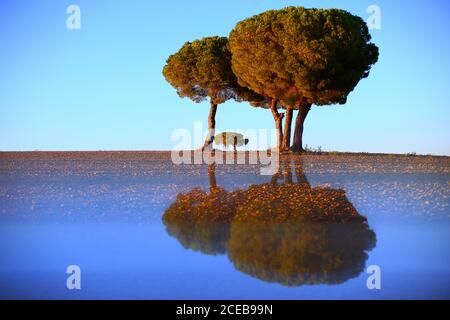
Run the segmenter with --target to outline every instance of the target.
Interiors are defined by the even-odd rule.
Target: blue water
[[[177,237],[169,233],[162,221],[165,210],[174,203],[178,194],[187,193],[199,187],[208,192],[210,183],[207,166],[188,166],[176,167],[167,161],[117,161],[107,160],[88,163],[81,161],[32,160],[14,161],[5,159],[1,161],[0,192],[0,299],[271,299],[450,299],[450,220],[449,195],[450,174],[442,173],[394,173],[336,172],[327,167],[320,172],[308,171],[308,159],[304,160],[305,173],[310,185],[344,190],[349,201],[360,215],[367,217],[369,229],[377,236],[373,248],[368,248],[362,266],[355,266],[356,274],[332,285],[325,280],[312,284],[297,284],[291,286],[237,269],[226,251],[214,255],[202,253],[182,244]],[[246,190],[249,186],[268,183],[271,178],[259,175],[257,168],[218,166],[216,172],[217,184],[229,192],[239,189]],[[81,290],[67,290],[66,285],[66,267],[77,264],[81,269]],[[366,270],[371,264],[381,267],[381,290],[368,290],[366,283],[368,276]]]

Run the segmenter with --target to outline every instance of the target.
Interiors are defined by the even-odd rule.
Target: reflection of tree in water
[[[215,167],[211,165],[208,169],[210,181],[210,192],[208,193],[200,189],[195,189],[186,194],[181,193],[177,196],[176,200],[166,211],[163,217],[163,222],[166,226],[168,233],[178,239],[184,247],[207,254],[225,254],[230,231],[230,223],[236,211],[236,207],[237,203],[236,199],[240,192],[230,193],[217,186],[215,176]]]
[[[213,254],[228,252],[228,256],[237,269],[265,281],[276,282],[289,286],[324,283],[329,284],[341,283],[360,274],[364,269],[368,251],[374,247],[376,240],[375,233],[369,228],[366,218],[360,215],[348,200],[344,191],[322,187],[311,188],[302,170],[301,162],[295,162],[295,170],[297,181],[294,183],[290,164],[284,166],[284,175],[280,172],[273,176],[271,183],[251,186],[247,191],[228,192],[216,187],[213,166],[209,171],[212,191],[208,194],[195,189],[187,195],[179,195],[176,202],[167,210],[163,218],[169,233],[177,238],[185,247]],[[284,183],[278,183],[284,176]]]
[[[294,286],[306,284],[338,284],[359,275],[364,269],[367,258],[366,250],[371,250],[375,243],[375,234],[363,224],[357,223],[321,223],[297,220],[295,221],[287,220],[283,222],[255,221],[247,221],[243,223],[233,223],[231,227],[231,234],[228,249],[229,258],[238,270],[268,282],[275,282],[290,286]]]
[[[360,274],[364,269],[368,251],[375,246],[375,233],[369,229],[366,218],[360,215],[346,197],[345,191],[322,187],[311,188],[301,168],[301,163],[296,163],[297,182],[293,183],[290,163],[285,167],[284,184],[276,184],[281,177],[281,173],[276,174],[270,184],[251,186],[246,192],[237,210],[231,225],[230,240],[228,244],[228,256],[237,269],[263,280],[288,285],[317,284],[321,283],[332,284],[343,282]]]

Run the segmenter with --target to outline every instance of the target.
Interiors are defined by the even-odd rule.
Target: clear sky
[[[450,155],[450,91],[449,87],[450,57],[450,3],[446,0],[399,1],[387,0],[334,1],[234,0],[221,1],[201,0],[167,0],[163,1],[133,0],[60,0],[0,1],[0,150],[161,150],[172,149],[171,133],[178,128],[193,130],[193,122],[200,119],[206,125],[209,106],[207,102],[199,104],[178,97],[174,89],[163,78],[161,71],[168,56],[178,50],[184,42],[211,35],[227,35],[238,21],[263,11],[293,5],[328,8],[333,7],[345,9],[366,19],[368,6],[374,4],[381,8],[381,30],[371,30],[373,40],[380,48],[380,58],[369,78],[361,81],[344,106],[314,107],[307,120],[304,142],[313,147],[321,146],[324,150],[442,154]],[[229,102],[219,107],[217,118],[218,130],[260,128],[272,128],[274,124],[270,111],[254,109],[245,104]],[[81,30],[66,29],[67,6],[77,4],[81,10]]]

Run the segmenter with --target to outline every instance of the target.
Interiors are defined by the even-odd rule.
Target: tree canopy
[[[220,104],[232,98],[238,100],[257,101],[263,98],[246,88],[238,86],[236,77],[231,68],[231,54],[228,47],[228,38],[216,36],[214,37],[208,37],[191,42],[186,42],[179,51],[169,57],[163,70],[163,74],[168,82],[176,89],[179,97],[187,97],[196,102],[201,102],[209,97],[214,104]]]
[[[301,7],[289,7],[284,9],[268,11],[239,22],[230,35],[230,48],[232,55],[232,68],[241,86],[245,86],[266,97],[279,99],[286,106],[297,107],[303,103],[311,103],[319,105],[345,103],[348,95],[362,78],[367,77],[372,65],[378,60],[378,48],[373,44],[366,23],[360,18],[340,9],[308,9]]]

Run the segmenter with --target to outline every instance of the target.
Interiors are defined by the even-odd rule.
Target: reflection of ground
[[[282,171],[275,175],[270,183],[253,185],[244,191],[240,190],[229,192],[217,187],[214,166],[210,166],[210,193],[195,189],[188,193],[180,193],[175,202],[166,210],[163,219],[169,233],[178,239],[183,246],[207,254],[220,254],[228,252],[228,256],[237,269],[263,280],[288,285],[316,284],[323,283],[331,284],[340,283],[357,276],[364,270],[367,252],[375,246],[375,234],[368,226],[366,218],[360,215],[348,200],[344,191],[323,187],[311,188],[302,170],[301,161],[296,161],[293,166],[289,163],[284,165]],[[292,168],[296,174],[296,182],[292,176]],[[278,182],[283,178],[283,184]]]
[[[111,219],[141,221],[160,220],[161,214],[176,198],[178,194],[199,187],[205,190],[208,186],[207,165],[188,165],[176,166],[171,161],[170,152],[60,152],[10,153],[0,152],[0,218],[23,219],[43,219],[106,220]],[[450,157],[375,155],[358,155],[345,154],[341,155],[302,155],[304,172],[313,186],[328,186],[334,189],[344,189],[347,196],[358,210],[368,215],[413,215],[431,217],[450,217]],[[227,190],[247,189],[250,185],[267,183],[267,178],[260,176],[260,167],[255,165],[217,165],[216,175]],[[300,156],[292,156],[293,161]]]

